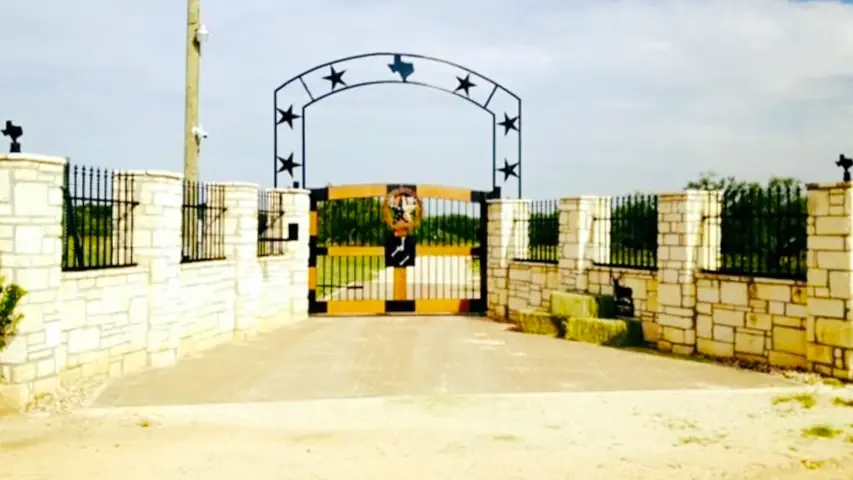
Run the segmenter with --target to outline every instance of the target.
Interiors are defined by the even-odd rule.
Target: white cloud
[[[434,1],[430,2],[317,0],[310,2],[204,0],[204,18],[213,34],[204,52],[202,123],[213,133],[203,152],[203,173],[210,178],[270,182],[272,87],[310,66],[354,53],[388,49],[436,55],[476,69],[509,86],[524,99],[525,190],[540,196],[678,189],[701,170],[712,169],[746,178],[763,179],[772,174],[791,175],[812,181],[835,180],[839,175],[831,161],[841,152],[853,153],[853,29],[853,6],[832,2],[793,3],[782,0],[628,0]],[[70,3],[63,0],[6,0],[0,8],[0,32],[9,47],[0,51],[0,115],[22,121],[27,129],[24,146],[98,165],[181,169],[184,2],[157,0],[123,6],[104,0]],[[489,141],[482,118],[454,98],[416,89],[374,87],[336,96],[312,115],[309,139],[309,183],[394,176],[400,180],[488,184]],[[447,173],[461,163],[469,163],[459,175]],[[405,158],[405,171],[391,171],[401,158]],[[374,98],[372,109],[358,110]]]

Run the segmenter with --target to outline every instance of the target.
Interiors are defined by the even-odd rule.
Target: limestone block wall
[[[729,358],[733,357],[749,361],[768,362],[774,366],[807,368],[805,327],[807,314],[806,282],[802,281],[702,273],[697,275],[696,290],[696,313],[697,349],[699,353],[715,357]]]
[[[853,271],[853,186],[850,182],[824,185],[809,185],[808,212],[808,254],[807,259],[808,271],[806,337],[806,354],[808,362],[816,371],[841,378],[853,379],[853,316],[850,311],[853,306],[853,281],[850,276]]]
[[[550,293],[559,287],[559,274],[557,265],[553,264],[519,261],[511,261],[508,267],[508,300],[509,320],[516,323],[519,319],[519,312],[524,309],[533,308],[550,309]]]
[[[63,272],[60,290],[60,303],[62,307],[61,335],[54,357],[58,372],[65,378],[89,377],[101,373],[108,373],[115,375],[140,369],[147,364],[147,344],[145,340],[149,326],[149,285],[146,271],[139,267],[129,267],[125,269],[96,270],[80,272]],[[12,378],[12,383],[21,383],[24,379]],[[40,378],[44,375],[38,375],[31,378]]]
[[[642,321],[644,334],[644,338],[649,342],[656,342],[659,335],[659,328],[656,320],[658,308],[657,299],[657,291],[658,285],[657,272],[653,270],[631,269],[626,268],[606,267],[599,265],[594,265],[588,270],[587,275],[588,293],[613,295],[613,278],[619,279],[620,285],[631,288],[634,301],[635,316]]]
[[[498,201],[489,206],[489,316],[503,320],[515,320],[518,309],[546,305],[542,293],[550,289],[611,294],[613,279],[632,289],[636,314],[643,322],[645,339],[661,350],[685,355],[696,354],[769,363],[781,367],[803,368],[853,381],[853,202],[853,183],[808,185],[807,280],[778,279],[715,273],[722,231],[718,218],[720,210],[720,192],[693,191],[659,194],[657,268],[645,270],[607,267],[608,227],[609,216],[601,212],[609,203],[608,197],[584,196],[561,199],[559,218],[559,253],[556,285],[551,282],[554,267],[513,261],[509,252],[517,234],[512,213],[522,201]]]
[[[526,246],[528,242],[528,223],[523,220],[525,215],[529,215],[529,201],[521,200],[496,199],[488,201],[487,244],[487,313],[488,317],[498,321],[510,321],[509,299],[510,293],[509,284],[510,266],[513,261]]]
[[[0,402],[16,407],[26,403],[35,394],[52,391],[65,381],[99,375],[119,376],[143,368],[170,365],[185,356],[233,339],[307,318],[308,191],[296,189],[280,189],[271,191],[285,207],[284,223],[298,223],[299,237],[276,247],[276,255],[257,258],[258,185],[234,183],[221,184],[225,213],[211,221],[221,222],[224,232],[225,259],[181,264],[182,176],[167,172],[138,171],[122,173],[118,176],[132,176],[134,188],[116,188],[115,194],[138,202],[131,219],[114,217],[115,222],[131,226],[135,266],[79,271],[61,271],[64,159],[26,154],[0,155],[0,273],[29,291],[18,309],[24,316],[18,333],[0,355]]]
[[[206,349],[230,339],[236,325],[236,307],[235,262],[230,260],[189,263],[180,265],[179,280],[183,301],[174,306],[184,320],[177,323],[179,356]]]

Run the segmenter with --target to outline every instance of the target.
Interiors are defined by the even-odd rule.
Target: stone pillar
[[[64,353],[61,344],[61,321],[59,307],[61,280],[63,191],[65,159],[22,153],[18,154],[0,154],[0,273],[7,283],[15,283],[27,291],[16,311],[23,316],[16,333],[0,351],[0,407],[22,408],[35,394],[53,391],[60,386],[57,372],[64,364]]]
[[[489,318],[500,321],[509,321],[508,301],[509,297],[508,280],[510,262],[517,257],[522,256],[523,250],[528,243],[529,225],[524,216],[530,213],[528,200],[495,199],[488,201],[487,214],[487,276],[487,312]]]
[[[593,234],[597,224],[595,220],[601,204],[600,197],[594,196],[562,198],[559,205],[559,284],[561,290],[574,291],[588,291],[588,272],[594,261],[598,261],[600,236]]]
[[[230,325],[220,325],[221,329],[233,329],[238,338],[246,338],[258,332],[258,313],[263,281],[260,267],[257,261],[258,229],[258,186],[254,184],[234,183],[216,183],[213,190],[222,192],[222,200],[226,209],[223,218],[225,257],[234,262],[235,274],[235,306],[234,323]]]
[[[287,237],[289,224],[297,224],[297,239],[281,243],[284,256],[288,261],[291,279],[290,290],[291,297],[290,322],[308,319],[308,271],[310,191],[303,189],[286,188],[288,189],[273,189],[272,192],[279,196],[283,211],[283,216],[281,221],[282,237]]]
[[[594,207],[593,213],[592,234],[589,244],[592,263],[596,263],[604,265],[611,263],[612,213],[613,196],[598,197]]]
[[[808,184],[808,229],[807,248],[808,288],[806,331],[806,351],[809,368],[820,373],[847,380],[853,380],[853,300],[853,282],[851,275],[853,268],[853,183],[824,184]]]
[[[704,219],[702,225],[702,250],[700,255],[698,268],[710,271],[716,271],[720,266],[721,261],[722,217],[722,191],[707,191],[705,194]]]
[[[708,205],[708,193],[704,191],[689,190],[682,192],[660,195],[658,205],[658,238],[657,259],[658,301],[657,322],[660,326],[658,348],[663,351],[669,351],[681,355],[693,355],[696,347],[696,296],[695,273],[700,264],[702,249],[703,216]]]
[[[168,172],[152,171],[132,171],[123,173],[135,176],[135,193],[140,203],[134,210],[134,222],[133,241],[135,256],[138,264],[147,270],[149,281],[149,294],[147,331],[134,337],[145,340],[149,365],[156,367],[174,365],[179,357],[179,344],[183,333],[181,329],[181,290],[180,271],[182,248],[182,229],[183,180],[181,175]]]

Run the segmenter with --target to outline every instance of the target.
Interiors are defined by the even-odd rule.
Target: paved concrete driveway
[[[112,382],[95,401],[96,406],[127,406],[248,402],[406,395],[693,389],[768,387],[791,385],[780,378],[695,361],[674,359],[651,354],[627,351],[508,331],[505,325],[474,317],[437,316],[431,317],[395,316],[358,318],[314,318],[243,343],[223,346],[194,358],[185,359],[177,367],[139,373]]]

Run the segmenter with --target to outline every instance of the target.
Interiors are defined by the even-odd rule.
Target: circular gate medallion
[[[413,189],[404,187],[400,187],[388,193],[385,198],[383,204],[383,212],[385,221],[396,237],[404,237],[410,235],[421,222],[423,211],[422,202]]]

